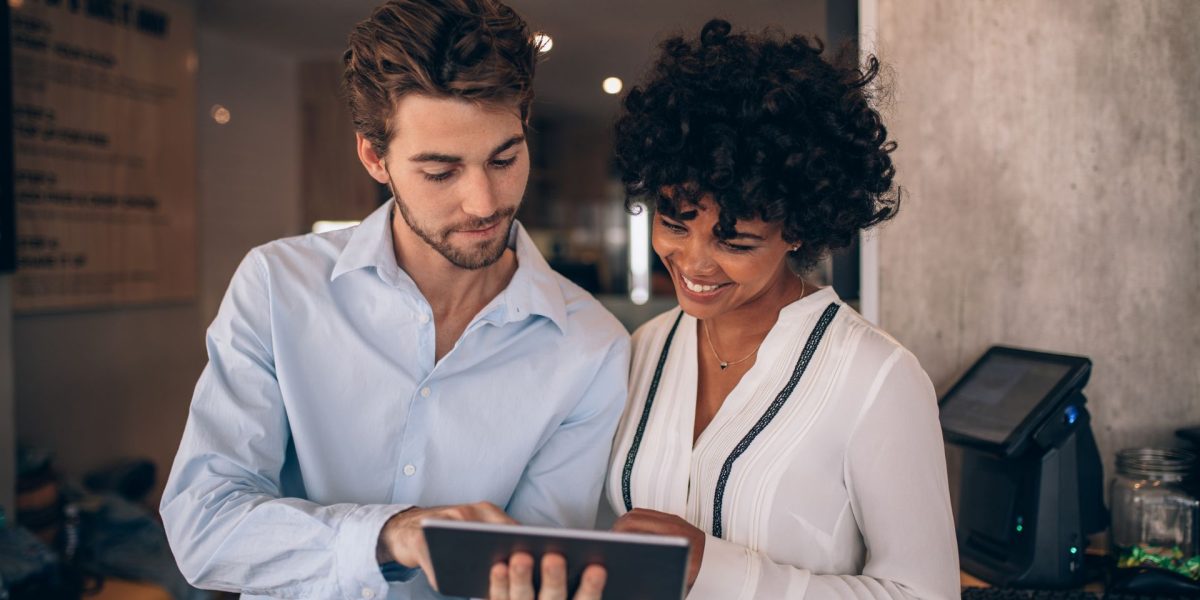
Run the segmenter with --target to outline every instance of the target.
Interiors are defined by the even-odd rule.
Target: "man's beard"
[[[406,204],[395,192],[393,187],[393,194],[400,214],[409,228],[421,239],[459,269],[478,270],[495,264],[503,255],[507,247],[508,236],[516,207],[507,207],[486,218],[476,218],[436,232],[425,228],[416,222]],[[451,244],[449,238],[452,233],[458,231],[474,231],[487,228],[499,222],[501,233],[490,239],[475,243],[466,248],[458,248]]]

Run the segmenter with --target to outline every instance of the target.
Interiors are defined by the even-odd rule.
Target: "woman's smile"
[[[698,279],[689,278],[680,271],[676,270],[678,277],[678,288],[683,291],[694,300],[699,301],[709,301],[715,299],[732,286],[732,282],[724,282],[722,283],[710,282],[697,278]]]

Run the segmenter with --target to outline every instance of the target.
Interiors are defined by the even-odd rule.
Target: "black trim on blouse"
[[[831,322],[838,311],[839,305],[831,303],[825,310],[810,335],[794,369],[792,376],[770,406],[751,429],[735,447],[725,462],[720,473],[715,492],[713,510],[712,535],[721,539],[723,532],[722,521],[723,497],[734,463],[748,448],[753,441],[769,424],[780,411],[796,387]]]
[[[630,483],[633,468],[637,453],[647,425],[651,409],[673,338],[683,315],[684,311],[680,310],[667,337],[655,370],[640,420],[635,435],[628,453],[622,475],[622,494],[626,511],[632,511]]]
[[[735,461],[740,457],[780,411],[798,384],[830,324],[839,310],[839,304],[830,303],[823,312],[808,339],[789,380],[763,415],[735,447],[723,465],[714,495],[714,502],[712,535],[721,539],[723,532],[722,518],[724,493]],[[673,339],[683,314],[681,309],[669,332],[660,355],[636,432],[627,456],[622,475],[622,494],[626,511],[632,511],[630,482],[635,461],[644,434],[660,380]]]

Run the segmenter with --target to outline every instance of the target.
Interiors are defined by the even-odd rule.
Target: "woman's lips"
[[[697,282],[679,273],[676,281],[677,289],[688,298],[700,302],[710,301],[721,295],[731,284],[731,282],[717,283]]]

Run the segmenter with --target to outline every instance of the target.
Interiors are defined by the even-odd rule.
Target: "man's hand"
[[[516,522],[497,506],[488,502],[481,502],[473,504],[428,508],[410,508],[391,517],[385,524],[380,533],[377,546],[377,559],[381,564],[394,561],[408,568],[419,567],[423,570],[435,591],[437,586],[421,524],[423,519],[437,519],[463,521],[472,521],[499,524],[515,524]]]
[[[490,574],[489,600],[535,600],[532,578],[534,563],[532,558],[529,554],[521,552],[513,555],[507,565],[501,562],[494,565]],[[566,563],[562,556],[557,554],[547,554],[542,557],[541,572],[541,584],[536,596],[537,600],[567,600],[567,580]],[[600,565],[589,565],[583,572],[579,588],[572,600],[599,600],[606,581],[606,571]]]
[[[688,539],[690,550],[686,584],[689,591],[695,581],[700,569],[704,551],[706,536],[704,532],[677,516],[670,514],[646,509],[636,508],[617,519],[613,527],[613,531],[678,536]]]

